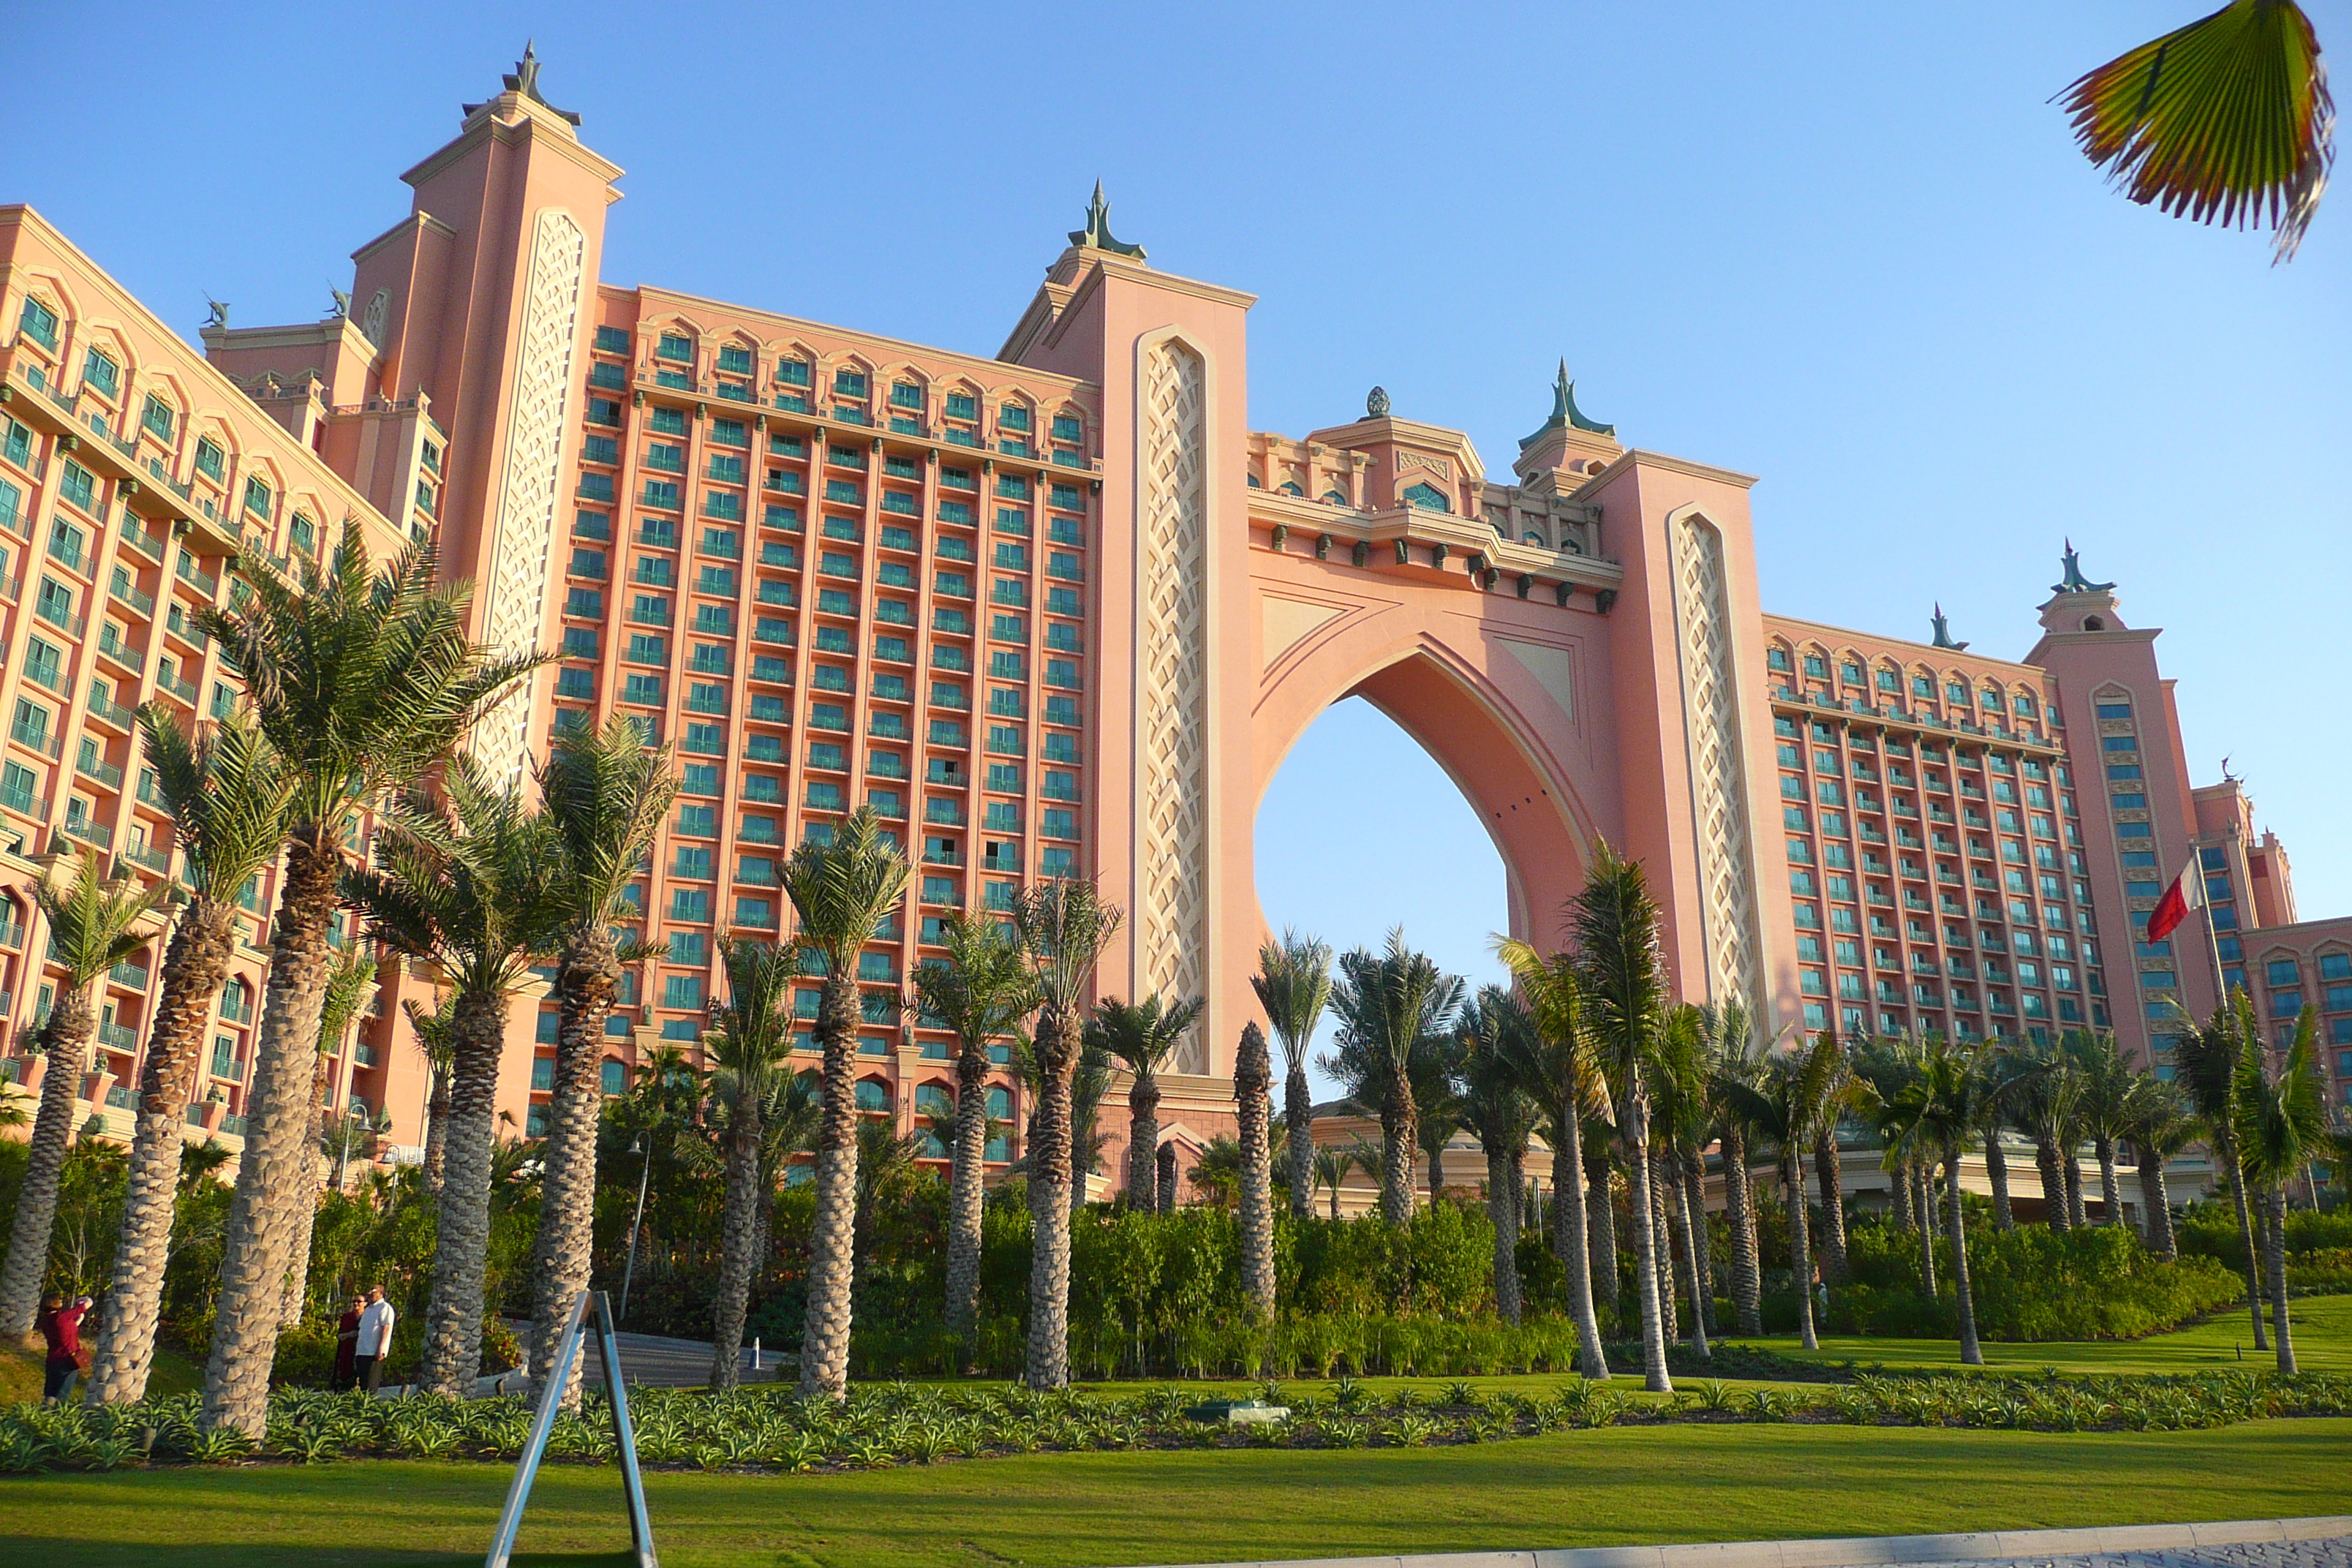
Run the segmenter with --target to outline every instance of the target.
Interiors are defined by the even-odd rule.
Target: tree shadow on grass
[[[276,1546],[262,1542],[173,1546],[143,1542],[100,1542],[23,1532],[0,1533],[0,1563],[72,1564],[79,1568],[466,1568],[479,1564],[487,1549],[457,1552],[401,1550],[383,1545],[352,1544],[345,1547],[322,1547],[314,1543]],[[510,1560],[513,1568],[634,1568],[635,1559],[630,1552],[568,1553],[517,1552]],[[365,1534],[364,1517],[352,1520],[354,1537]]]

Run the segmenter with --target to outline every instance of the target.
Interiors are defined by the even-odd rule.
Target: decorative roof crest
[[[1554,387],[1554,406],[1547,421],[1534,433],[1518,443],[1522,452],[1555,429],[1575,429],[1614,440],[1616,435],[1613,424],[1606,425],[1591,420],[1578,409],[1574,395],[1574,384],[1568,372],[1564,357],[1560,360]]]
[[[2079,564],[2078,552],[2067,539],[2062,559],[2062,582],[2053,585],[2052,592],[2061,594],[2111,592],[2116,585],[2115,582],[2098,583],[2085,580]]]
[[[1111,235],[1108,222],[1108,207],[1099,178],[1096,183],[1087,211],[1086,226],[1078,231],[1071,231],[1067,237],[1071,245],[1077,247],[1097,249],[1139,260],[1145,259],[1146,252],[1141,246],[1120,242]]]
[[[539,105],[576,129],[582,122],[578,113],[559,109],[543,97],[539,86],[540,63],[535,57],[534,40],[527,39],[525,53],[517,63],[514,71],[501,77],[504,88]],[[479,104],[463,105],[465,112],[469,116],[483,106]]]
[[[1964,651],[1969,645],[1966,640],[1954,640],[1950,636],[1946,616],[1938,602],[1935,605],[1931,619],[1933,633],[1932,647],[1955,651]]]

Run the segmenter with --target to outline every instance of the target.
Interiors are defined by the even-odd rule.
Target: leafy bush
[[[2225,1197],[2192,1205],[2175,1221],[2178,1244],[2180,1253],[2214,1258],[2242,1277],[2246,1260],[2233,1205]],[[2285,1217],[2285,1238],[2291,1287],[2303,1283],[2297,1279],[2297,1258],[2307,1253],[2352,1249],[2352,1207],[2325,1211],[2293,1210]]]

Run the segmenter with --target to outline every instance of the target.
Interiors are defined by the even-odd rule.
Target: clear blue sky
[[[2339,182],[2295,265],[2271,268],[2265,237],[2191,226],[2123,202],[2075,154],[2050,97],[2077,74],[2214,3],[1881,5],[1152,5],[1030,13],[994,8],[510,5],[33,6],[13,18],[12,141],[0,200],[30,200],[173,322],[194,329],[207,290],[248,324],[315,316],[354,247],[406,211],[398,172],[444,141],[535,34],[550,98],[583,114],[586,139],[627,169],[604,253],[607,280],[661,284],[981,353],[992,353],[1101,176],[1121,236],[1148,245],[1155,266],[1253,290],[1251,420],[1293,435],[1349,416],[1380,382],[1403,415],[1466,429],[1496,467],[1544,416],[1552,363],[1568,356],[1585,407],[1633,443],[1751,472],[1767,605],[1812,618],[1922,637],[1931,599],[1984,651],[2021,655],[2066,534],[2095,576],[2118,578],[2130,624],[2159,626],[2200,783],[2226,752],[2292,850],[2305,916],[2352,912],[2352,721],[2342,678],[2352,543],[2352,181]],[[1397,920],[1447,963],[1473,969],[1503,915],[1500,867],[1470,811],[1409,741],[1351,702],[1302,742],[1261,815],[1260,892],[1269,913],[1350,943]],[[2352,54],[2352,0],[2310,6],[2342,80]]]

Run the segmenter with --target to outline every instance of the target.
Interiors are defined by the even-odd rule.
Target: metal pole
[[[650,1153],[641,1135],[633,1144],[632,1152],[642,1154],[640,1187],[637,1196],[629,1243],[621,1302],[614,1324],[625,1321],[626,1308],[633,1281],[634,1265],[650,1170]]]

